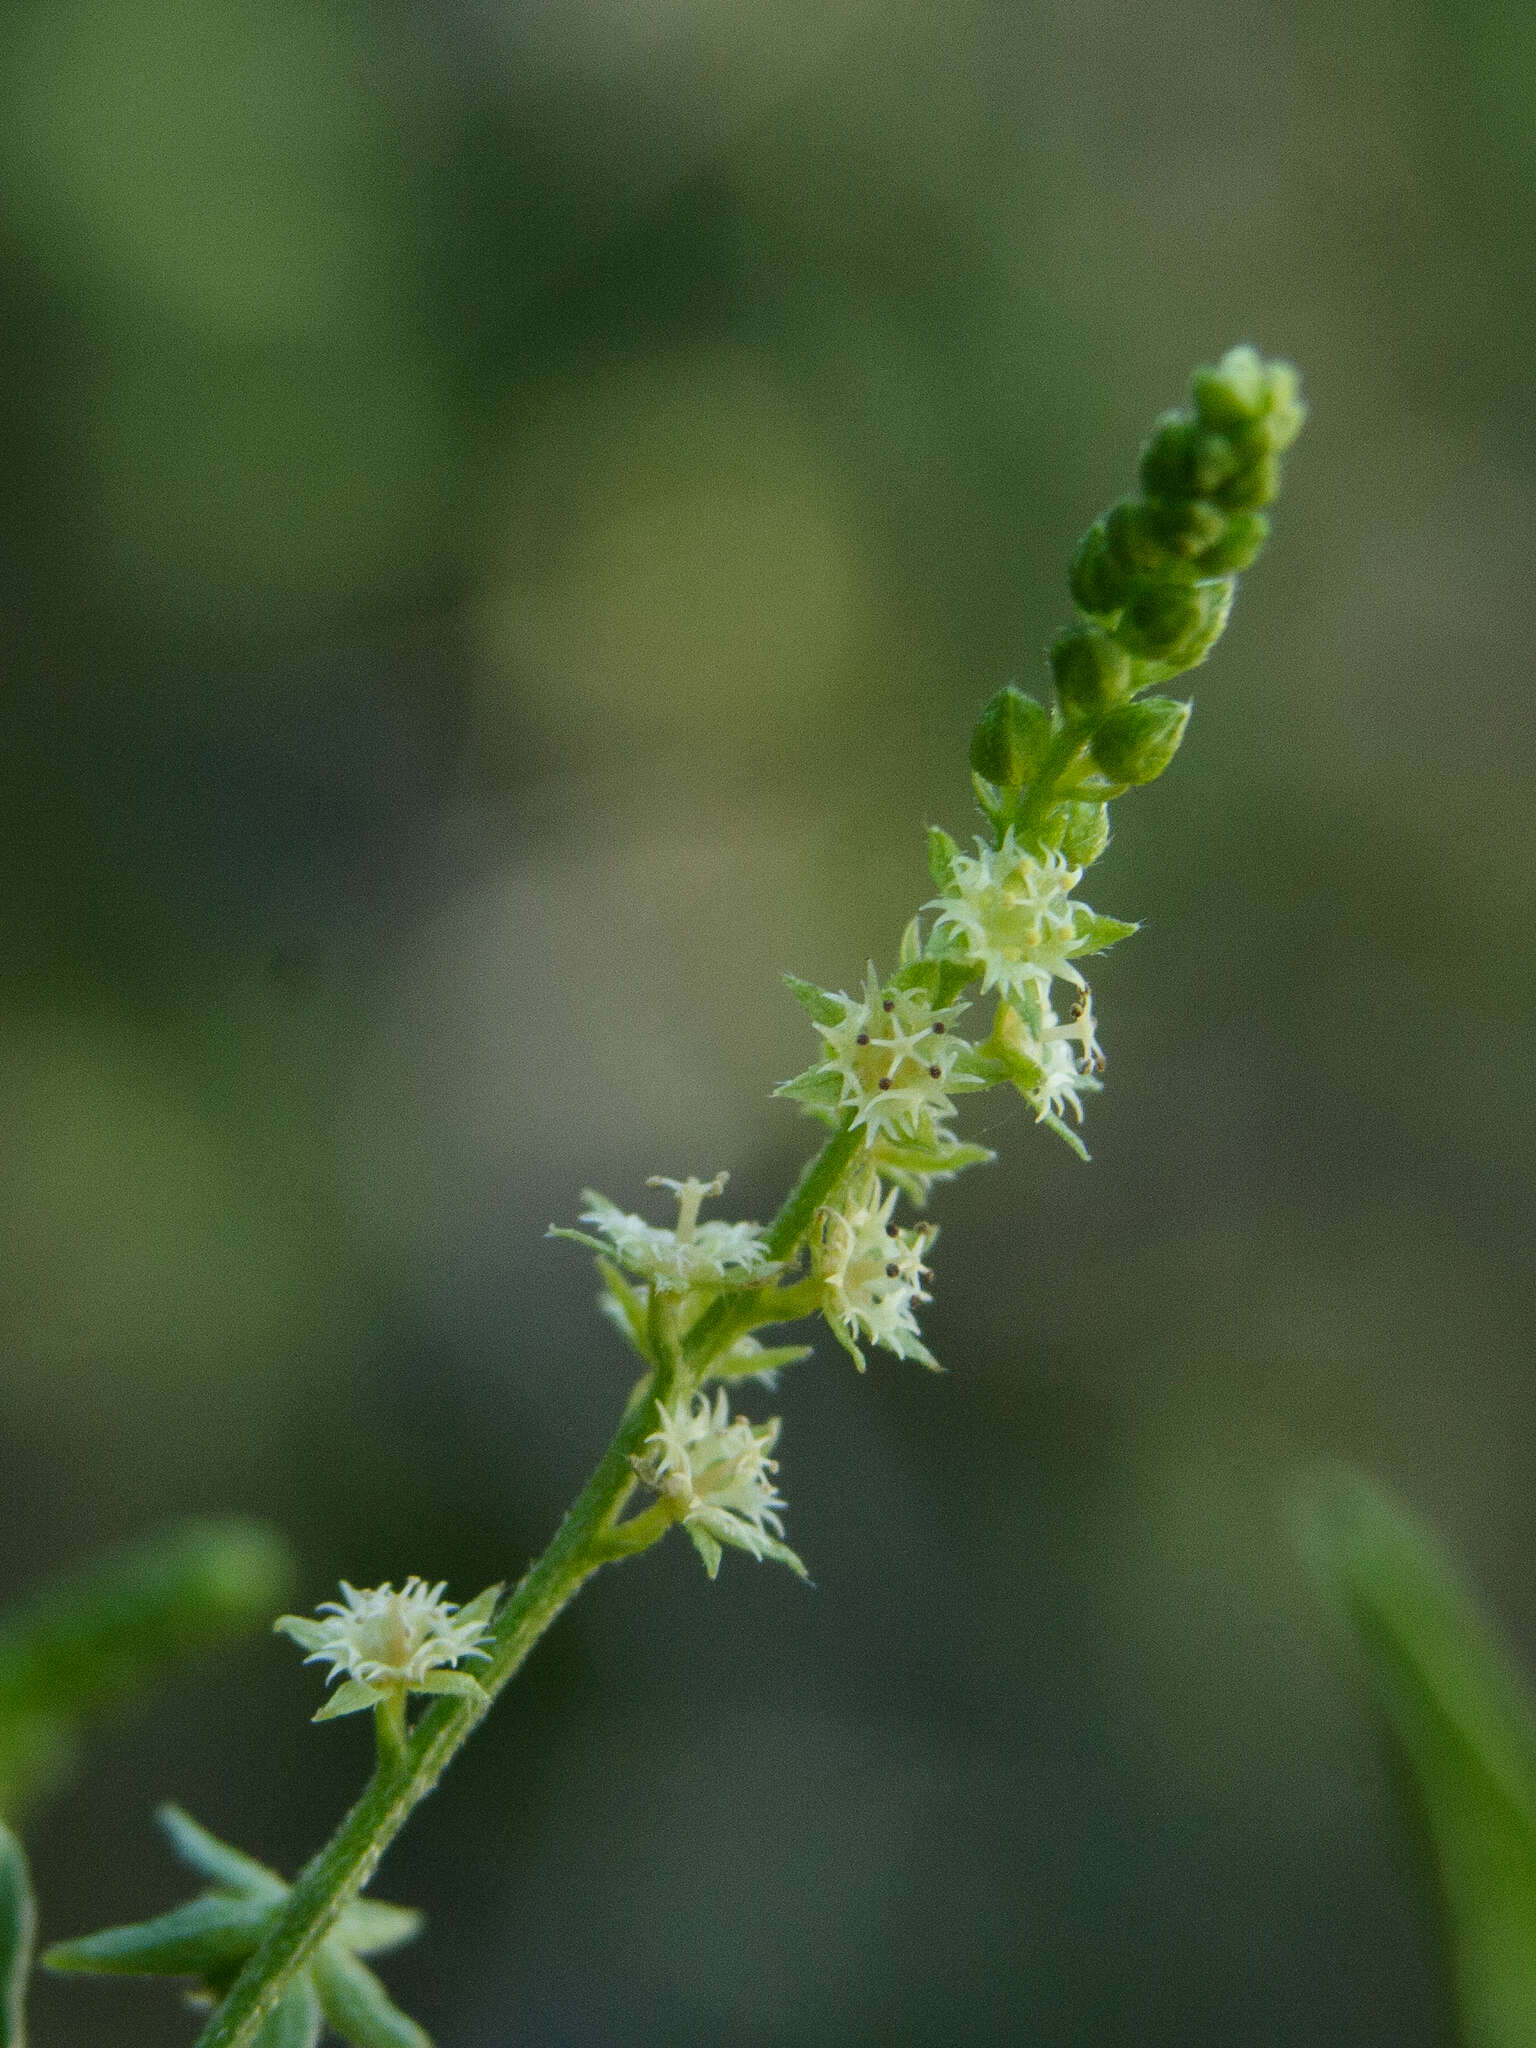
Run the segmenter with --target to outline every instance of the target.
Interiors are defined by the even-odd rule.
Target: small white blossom
[[[925,907],[938,912],[929,943],[935,952],[952,948],[971,959],[982,976],[984,991],[997,990],[1011,1000],[1033,988],[1046,995],[1053,979],[1062,978],[1081,986],[1083,978],[1072,964],[1073,953],[1092,949],[1084,942],[1078,918],[1085,908],[1073,902],[1071,893],[1083,873],[1056,850],[1039,856],[1018,847],[1010,830],[995,849],[978,838],[976,856],[953,852],[948,888]]]
[[[805,1577],[804,1564],[784,1542],[781,1512],[786,1505],[773,1483],[778,1463],[770,1455],[781,1431],[779,1418],[755,1426],[742,1416],[731,1418],[727,1396],[722,1388],[712,1400],[702,1393],[666,1404],[657,1401],[658,1427],[646,1440],[645,1455],[634,1461],[637,1477],[671,1503],[701,1555],[711,1578],[717,1574],[724,1544],[737,1547],[760,1559],[773,1557]]]
[[[390,1583],[363,1591],[341,1582],[342,1601],[324,1603],[313,1617],[281,1616],[273,1626],[309,1652],[304,1662],[330,1662],[328,1681],[345,1680],[314,1719],[328,1719],[369,1708],[388,1696],[416,1692],[481,1696],[482,1690],[471,1674],[454,1669],[462,1660],[488,1658],[489,1622],[501,1589],[495,1585],[459,1608],[445,1599],[446,1582],[431,1586],[413,1576],[397,1592]]]
[[[652,1225],[590,1189],[582,1191],[586,1206],[579,1219],[601,1233],[601,1241],[564,1230],[555,1235],[571,1236],[614,1259],[620,1267],[652,1283],[659,1293],[683,1293],[702,1286],[751,1286],[770,1279],[779,1268],[767,1255],[760,1227],[749,1222],[698,1221],[702,1201],[723,1191],[728,1176],[723,1172],[707,1183],[691,1177],[682,1182],[655,1175],[647,1184],[668,1189],[678,1198],[678,1219],[675,1228]]]
[[[852,1126],[864,1129],[868,1144],[885,1137],[931,1133],[954,1113],[953,1091],[975,1084],[954,1070],[969,1044],[951,1028],[966,1005],[960,1002],[935,1010],[921,988],[881,987],[871,964],[862,997],[826,993],[827,1004],[840,1006],[842,1013],[835,1021],[815,1021],[828,1057],[813,1073],[835,1079],[837,1107],[854,1111]]]
[[[861,1340],[937,1369],[937,1363],[922,1342],[913,1305],[931,1299],[921,1285],[928,1270],[922,1261],[937,1232],[929,1225],[903,1229],[892,1220],[898,1190],[883,1191],[872,1177],[863,1190],[851,1193],[840,1208],[824,1211],[815,1267],[823,1286],[825,1311],[830,1327],[862,1371]]]
[[[1097,1040],[1091,993],[1084,987],[1074,1004],[1070,1020],[1060,1021],[1046,993],[1031,993],[1001,1010],[993,1036],[1015,1071],[1016,1083],[1036,1112],[1036,1120],[1059,1119],[1069,1111],[1076,1122],[1082,1122],[1082,1093],[1097,1091],[1105,1061]]]

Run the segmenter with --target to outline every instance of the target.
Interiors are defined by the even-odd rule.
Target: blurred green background
[[[1533,723],[1536,17],[1512,0],[920,6],[913,0],[13,0],[0,19],[0,831],[0,1521],[9,1589],[182,1514],[263,1513],[299,1542],[306,1596],[420,1570],[465,1596],[528,1561],[598,1452],[631,1378],[579,1252],[541,1237],[588,1183],[636,1204],[644,1174],[732,1171],[735,1214],[767,1215],[815,1132],[766,1091],[811,1053],[782,968],[847,986],[923,897],[922,826],[968,830],[967,734],[993,687],[1040,681],[1075,536],[1132,478],[1136,440],[1198,362],[1243,339],[1302,364],[1314,414],[1173,775],[1125,804],[1089,900],[1146,926],[1094,976],[1110,1070],[1084,1167],[995,1094],[963,1119],[1002,1159],[942,1195],[930,1337],[948,1377],[881,1360],[862,1382],[829,1343],[781,1389],[790,1531],[818,1590],[732,1557],[712,1590],[682,1542],[593,1586],[388,1861],[385,1892],[429,1910],[428,1936],[386,1971],[403,2004],[461,2048],[876,2048],[876,2044],[1431,2044],[1447,2037],[1425,1926],[1379,1762],[1288,1549],[1276,1501],[1294,1467],[1324,1454],[1366,1465],[1438,1523],[1534,1658],[1531,1181],[1536,1166]],[[148,1820],[163,1796],[285,1869],[319,1844],[365,1768],[366,1728],[307,1728],[319,1681],[262,1640],[94,1742],[87,1769],[30,1832],[49,1938],[145,1914],[184,1889]],[[178,2043],[191,2025],[162,1988],[66,1983],[36,1994],[40,2042]]]

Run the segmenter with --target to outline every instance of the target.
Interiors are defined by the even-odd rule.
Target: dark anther
[[[893,1223],[888,1223],[885,1228],[887,1236],[893,1239],[899,1238],[899,1227]]]
[[[882,1007],[887,1014],[893,1012],[895,1006],[893,999],[884,999]]]
[[[856,1044],[861,1047],[869,1046],[870,1041],[870,1036],[866,1031],[857,1035]]]
[[[931,1028],[935,1035],[942,1034],[946,1031],[947,1027],[943,1021],[936,1021]]]
[[[941,1067],[937,1064],[929,1066],[928,1072],[931,1078],[938,1079],[941,1077]]]
[[[892,1083],[890,1076],[884,1076],[879,1079],[878,1086],[881,1091],[890,1090]]]
[[[887,1276],[892,1279],[899,1277],[899,1267],[896,1263],[892,1262],[887,1264],[885,1271]]]

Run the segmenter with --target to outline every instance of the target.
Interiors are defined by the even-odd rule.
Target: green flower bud
[[[973,734],[970,751],[970,763],[975,773],[999,788],[1021,788],[1032,780],[1043,760],[1050,740],[1050,717],[1043,706],[1011,684],[997,692],[982,713]]]
[[[1273,453],[1265,453],[1236,473],[1214,493],[1221,505],[1232,511],[1257,509],[1274,501],[1279,493],[1281,478],[1279,458]]]
[[[1135,656],[1188,668],[1202,660],[1222,630],[1235,586],[1230,580],[1191,585],[1166,583],[1148,586],[1134,593],[1116,629],[1116,638]]]
[[[1112,508],[1105,520],[1106,541],[1111,560],[1133,578],[1165,573],[1168,566],[1168,549],[1158,532],[1152,509],[1144,500],[1124,499]]]
[[[1192,394],[1202,423],[1213,428],[1228,428],[1258,418],[1269,409],[1271,401],[1271,371],[1256,350],[1247,344],[1228,350],[1217,367],[1205,366],[1197,370],[1192,381]]]
[[[1059,850],[1074,867],[1086,868],[1099,858],[1108,843],[1110,829],[1108,805],[1100,803],[1073,801],[1062,806],[1067,818]]]
[[[1138,785],[1148,783],[1164,771],[1179,748],[1192,706],[1176,700],[1152,697],[1119,706],[1110,712],[1094,734],[1090,749],[1097,766],[1114,782]]]
[[[1305,422],[1308,410],[1299,397],[1299,381],[1290,365],[1275,365],[1275,374],[1277,386],[1284,379],[1284,396],[1277,396],[1266,421],[1271,450],[1276,453],[1285,452],[1296,438]]]
[[[1112,557],[1103,520],[1095,523],[1084,536],[1074,556],[1069,575],[1069,586],[1073,600],[1085,614],[1102,617],[1112,616],[1120,610],[1128,598],[1130,579]]]
[[[1126,650],[1099,625],[1077,625],[1066,629],[1052,645],[1048,653],[1063,710],[1072,717],[1091,718],[1130,693],[1132,660]]]
[[[1148,524],[1169,551],[1184,563],[1202,560],[1206,551],[1222,539],[1229,523],[1225,514],[1205,498],[1194,497],[1171,501],[1160,501],[1147,506]]]
[[[1225,532],[1197,557],[1196,566],[1203,577],[1225,577],[1247,568],[1260,552],[1269,535],[1270,523],[1263,512],[1239,512],[1226,522]]]
[[[1151,498],[1176,499],[1188,498],[1195,493],[1195,464],[1199,424],[1186,413],[1174,411],[1161,416],[1142,452],[1139,472],[1144,489]]]

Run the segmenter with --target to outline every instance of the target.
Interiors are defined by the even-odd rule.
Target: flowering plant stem
[[[692,1388],[745,1327],[739,1302],[724,1298],[679,1342],[671,1331],[658,1331],[658,1367],[638,1381],[612,1441],[545,1551],[521,1580],[491,1629],[489,1659],[477,1674],[484,1696],[444,1698],[428,1710],[400,1749],[381,1741],[380,1762],[360,1799],[294,1884],[279,1917],[202,2034],[196,2048],[247,2048],[298,1971],[305,1967],[344,1909],[370,1881],[384,1852],[558,1615],[600,1565],[637,1554],[664,1535],[674,1519],[662,1502],[615,1527],[636,1483],[632,1461],[654,1426],[657,1400],[673,1398],[684,1381]],[[768,1229],[766,1243],[777,1261],[792,1257],[862,1147],[862,1134],[845,1128],[835,1132],[810,1162]],[[787,1315],[805,1312],[784,1288],[782,1304]]]
[[[1194,377],[1191,409],[1163,416],[1141,454],[1141,494],[1119,501],[1083,538],[1069,578],[1079,617],[1051,646],[1054,708],[1008,685],[985,708],[970,745],[973,788],[994,836],[969,855],[938,827],[928,833],[934,896],[905,929],[897,972],[882,983],[873,965],[858,996],[787,978],[823,1042],[816,1064],[775,1091],[797,1101],[830,1132],[767,1229],[698,1215],[726,1179],[654,1179],[678,1199],[677,1224],[665,1230],[586,1189],[581,1230],[556,1229],[596,1253],[605,1310],[646,1365],[608,1449],[546,1549],[491,1623],[496,1587],[457,1609],[423,1579],[364,1591],[348,1586],[313,1619],[284,1615],[276,1626],[345,1678],[317,1719],[377,1708],[379,1763],[361,1799],[284,1898],[245,1930],[268,1929],[205,2030],[198,2048],[252,2048],[271,2014],[320,2011],[350,2041],[418,2039],[364,1972],[375,2025],[351,2030],[336,2017],[335,1972],[357,1970],[342,1920],[393,1839],[564,1605],[602,1564],[638,1554],[681,1524],[714,1578],[726,1546],[805,1572],[784,1538],[774,1456],[780,1423],[734,1415],[723,1384],[807,1355],[804,1346],[761,1347],[752,1332],[819,1313],[862,1371],[865,1344],[934,1367],[917,1321],[933,1228],[894,1220],[901,1194],[921,1208],[932,1185],[993,1156],[950,1130],[957,1095],[1009,1084],[1086,1159],[1073,1128],[1104,1067],[1089,990],[1078,964],[1136,930],[1074,899],[1071,891],[1108,842],[1108,802],[1161,776],[1180,746],[1191,706],[1144,693],[1203,661],[1225,626],[1237,576],[1263,547],[1282,454],[1304,420],[1294,371],[1241,346]],[[164,1955],[157,1922],[62,1948],[60,1968],[120,1966],[122,1954],[158,1954],[161,1974],[185,1973],[185,1949]],[[991,1035],[973,1044],[957,1026],[972,982],[996,1001]],[[407,1694],[439,1694],[410,1730]],[[189,1908],[205,1918],[233,1910],[218,1894]],[[656,1499],[623,1520],[638,1484]],[[1066,1018],[1054,1006],[1057,983],[1072,990]],[[291,2038],[281,2016],[262,2048]],[[203,1985],[227,1983],[213,1954]],[[232,1853],[213,1845],[215,1875]]]

